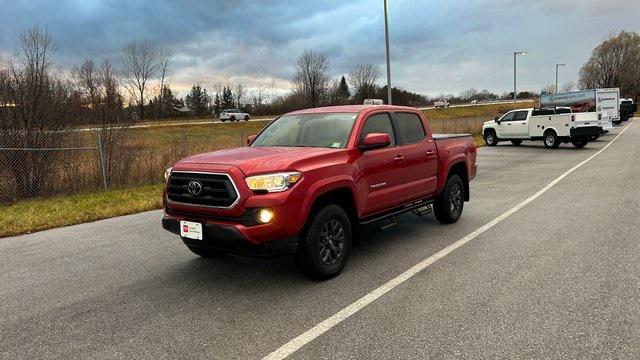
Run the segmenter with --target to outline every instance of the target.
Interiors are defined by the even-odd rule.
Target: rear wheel
[[[571,141],[574,147],[578,148],[582,148],[587,145],[588,141],[588,139],[586,138],[572,138]]]
[[[518,146],[521,145],[522,141],[523,140],[516,139],[518,140],[511,140],[511,142],[514,146]]]
[[[312,220],[303,238],[295,255],[296,263],[308,277],[318,280],[325,280],[333,277],[339,274],[345,266],[351,246],[352,238],[352,231],[350,222],[348,216],[340,206],[331,204],[326,206],[316,213]]]
[[[494,131],[487,131],[484,138],[486,145],[491,146],[496,146],[498,142],[498,141],[497,137]]]
[[[224,252],[208,249],[189,246],[187,246],[191,252],[202,257],[207,258],[217,258],[222,257],[226,255]]]
[[[434,202],[434,214],[439,223],[448,224],[457,222],[462,213],[464,205],[464,185],[460,175],[454,174],[448,179],[443,192]]]
[[[545,134],[544,139],[544,143],[545,147],[551,149],[555,149],[559,147],[560,143],[560,139],[559,139],[554,131],[549,131]]]
[[[248,121],[250,118],[247,114],[244,118],[245,121]]]

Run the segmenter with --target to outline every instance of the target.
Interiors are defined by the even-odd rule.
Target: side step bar
[[[385,229],[390,227],[396,225],[396,217],[402,214],[412,211],[418,216],[422,216],[432,212],[433,199],[423,199],[415,201],[409,203],[385,213],[366,218],[361,221],[359,225],[365,225],[375,223],[379,223],[380,229]]]

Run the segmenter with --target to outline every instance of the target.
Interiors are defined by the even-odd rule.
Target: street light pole
[[[515,51],[513,52],[514,60],[514,88],[513,95],[514,105],[516,102],[516,98],[517,94],[516,89],[516,56],[519,55],[526,55],[526,51]]]
[[[556,69],[555,76],[555,92],[557,95],[558,91],[558,67],[561,66],[565,66],[565,64],[561,63],[557,63],[555,66],[555,71]]]
[[[387,92],[388,102],[387,100],[388,106],[392,104],[391,76],[390,59],[389,33],[388,26],[388,5],[387,0],[384,0],[384,9],[385,31],[386,55],[387,79]]]

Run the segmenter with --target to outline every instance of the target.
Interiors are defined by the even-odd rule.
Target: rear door
[[[427,129],[423,121],[418,114],[410,112],[395,112],[393,116],[397,130],[398,140],[404,159],[401,165],[402,170],[401,185],[404,194],[403,199],[407,201],[426,197],[436,192],[437,181],[438,159],[437,157],[436,146]]]
[[[402,166],[404,159],[401,149],[397,144],[397,137],[393,125],[390,114],[385,112],[371,115],[365,120],[358,136],[358,145],[362,142],[368,133],[388,133],[391,139],[391,143],[388,147],[363,151],[358,161],[358,166],[362,173],[362,180],[366,189],[366,196],[362,212],[365,216],[402,204],[405,193],[402,180],[403,172]]]

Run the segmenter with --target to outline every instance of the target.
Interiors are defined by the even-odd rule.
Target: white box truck
[[[612,129],[613,125],[621,122],[620,114],[619,95],[619,88],[605,88],[601,89],[594,89],[563,93],[541,95],[540,100],[540,108],[561,107],[570,107],[573,113],[582,112],[597,112],[601,114],[601,126],[606,130]]]

